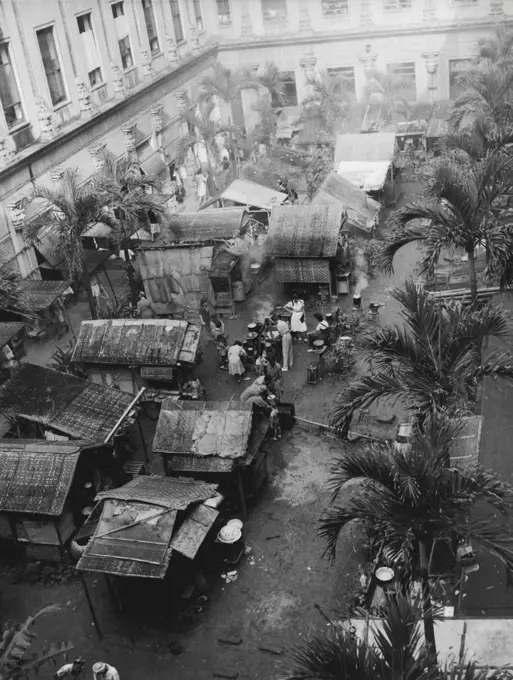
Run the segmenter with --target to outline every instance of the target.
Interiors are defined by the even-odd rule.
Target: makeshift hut
[[[48,438],[57,436],[94,442],[107,442],[133,424],[133,412],[138,399],[131,394],[70,375],[39,366],[23,363],[13,369],[11,378],[0,386],[0,414],[15,424],[16,432],[27,436]]]
[[[379,215],[381,207],[380,203],[371,198],[367,193],[337,173],[331,172],[325,179],[312,199],[309,205],[342,205],[347,214],[347,225],[350,236],[362,235],[372,238],[379,221]]]
[[[269,420],[253,410],[251,406],[235,402],[176,402],[169,399],[162,404],[153,445],[153,452],[161,454],[166,475],[191,477],[219,484],[220,491],[227,499],[237,502],[245,510],[247,502],[256,498],[260,488],[267,477],[267,457],[262,445],[269,426]]]
[[[233,304],[233,285],[235,281],[243,282],[243,291],[247,292],[251,284],[250,264],[239,256],[249,250],[260,230],[260,225],[242,208],[220,208],[222,209],[172,215],[170,228],[164,228],[156,242],[142,244],[137,254],[135,265],[140,273],[148,298],[152,301],[154,310],[158,315],[183,314],[188,311],[198,311],[204,298],[219,311],[231,311]]]
[[[219,196],[210,200],[203,206],[202,210],[214,208],[220,208],[238,206],[245,206],[248,211],[252,216],[266,226],[269,221],[269,215],[273,207],[287,202],[288,198],[287,194],[275,190],[254,182],[243,179],[236,179],[227,187],[223,191]]]
[[[72,293],[70,283],[66,281],[46,281],[25,279],[19,282],[20,289],[24,297],[26,305],[35,315],[35,321],[28,325],[27,332],[28,337],[40,337],[49,338],[68,331],[70,326],[63,300],[66,293]]]
[[[313,285],[328,289],[329,296],[335,287],[337,268],[343,265],[343,236],[342,232],[346,222],[346,213],[342,204],[332,205],[285,206],[278,207],[273,210],[266,249],[268,253],[274,259],[277,282],[284,283]]]
[[[22,551],[26,558],[48,561],[60,561],[64,556],[64,550],[76,528],[76,518],[85,476],[80,467],[88,445],[80,442],[48,442],[44,440],[0,439],[0,541],[4,549],[15,548]]]
[[[168,392],[178,394],[184,381],[188,376],[196,361],[201,327],[182,320],[152,319],[115,319],[106,320],[82,321],[71,362],[80,364],[93,383],[114,385],[135,395],[150,382],[165,385]]]
[[[383,192],[389,170],[392,166],[391,178],[393,179],[393,166],[397,152],[395,132],[381,132],[367,135],[357,134],[338,134],[336,142],[334,164],[334,170],[343,177],[367,192]]]
[[[175,479],[151,476],[138,476],[122,487],[101,493],[96,497],[97,505],[75,539],[75,544],[81,553],[76,568],[80,571],[105,573],[119,603],[123,609],[136,601],[145,602],[154,610],[156,601],[160,600],[169,613],[173,601],[167,597],[166,587],[171,597],[193,587],[195,573],[201,566],[201,557],[214,539],[212,530],[220,513],[217,509],[223,498],[217,492],[217,485],[189,479]]]

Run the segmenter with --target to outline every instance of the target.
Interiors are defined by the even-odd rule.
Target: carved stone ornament
[[[92,106],[90,93],[87,89],[82,78],[78,75],[75,80],[80,108],[82,113],[89,116],[92,115]]]
[[[313,55],[308,55],[300,60],[300,66],[303,71],[306,80],[312,80],[315,76],[315,67],[317,62],[317,58]]]
[[[51,110],[43,99],[39,98],[36,103],[38,120],[40,129],[41,141],[50,141],[54,136],[54,130],[52,114]]]
[[[371,45],[366,43],[365,49],[365,53],[359,57],[362,62],[364,67],[364,72],[368,73],[375,69],[374,68],[377,55],[371,51]]]
[[[360,5],[360,25],[364,27],[369,26],[373,24],[371,5],[370,0],[361,0]]]
[[[439,55],[439,51],[432,51],[430,52],[426,52],[422,53],[422,57],[424,58],[425,62],[426,69],[428,74],[432,76],[436,75],[438,69],[439,61],[438,62]]]
[[[15,155],[15,144],[11,137],[8,134],[7,136],[0,138],[0,168],[4,168],[8,166],[14,157]]]
[[[177,47],[175,42],[173,38],[168,36],[166,37],[167,55],[168,60],[172,68],[174,68],[179,64],[179,59]]]
[[[141,56],[141,62],[143,69],[144,77],[148,80],[152,80],[155,76],[155,72],[153,68],[152,61],[150,54],[146,49],[142,48],[140,52]]]
[[[503,18],[504,12],[504,4],[503,0],[490,0],[490,15],[494,18],[499,20]]]
[[[135,131],[136,125],[133,123],[128,123],[121,126],[121,131],[123,135],[125,143],[125,149],[127,154],[134,152],[136,148]]]
[[[307,33],[312,31],[312,24],[308,4],[307,4],[300,10],[299,15],[299,28],[300,32]]]
[[[152,129],[155,134],[162,132],[163,126],[163,105],[155,105],[150,110]]]
[[[104,151],[105,153],[106,143],[102,142],[90,147],[88,151],[93,162],[94,170],[98,172],[104,168],[105,164]]]
[[[174,94],[177,110],[182,114],[185,110],[187,105],[188,95],[187,90],[183,89],[181,90],[175,90]]]
[[[24,225],[25,219],[25,214],[24,205],[25,201],[22,199],[15,199],[6,204],[9,212],[9,217],[12,225],[15,230],[18,231],[22,229]]]
[[[436,0],[424,0],[423,11],[423,21],[426,22],[434,21],[437,19],[436,6]]]
[[[254,35],[249,8],[248,7],[247,0],[241,0],[241,38],[249,38],[254,37]]]
[[[200,45],[198,37],[196,28],[190,25],[189,32],[191,47],[191,51],[192,55],[197,55],[200,51]]]
[[[119,67],[114,62],[110,62],[110,67],[112,74],[112,80],[114,88],[114,95],[116,99],[123,99],[125,95],[126,90],[125,89],[124,78]]]

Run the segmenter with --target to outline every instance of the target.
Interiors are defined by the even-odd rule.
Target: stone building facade
[[[490,31],[497,22],[513,20],[513,0],[1,0],[0,15],[0,257],[16,266],[23,276],[38,277],[40,263],[33,248],[24,243],[21,230],[24,220],[31,217],[23,208],[23,200],[35,182],[49,185],[58,181],[65,167],[78,168],[84,181],[97,169],[102,147],[119,156],[128,148],[135,148],[144,171],[166,174],[175,157],[181,132],[179,115],[185,101],[197,99],[200,78],[209,72],[213,57],[232,68],[259,67],[266,61],[275,61],[284,75],[289,106],[298,106],[307,91],[306,78],[319,69],[344,76],[358,97],[363,97],[367,73],[373,69],[401,74],[407,83],[405,94],[412,101],[453,99],[457,94],[457,76],[466,69],[476,51],[477,39]]]

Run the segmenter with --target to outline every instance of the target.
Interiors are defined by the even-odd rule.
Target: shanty
[[[0,386],[0,414],[17,422],[12,426],[15,433],[21,428],[26,437],[50,437],[56,435],[93,442],[106,442],[122,429],[128,426],[132,421],[131,415],[137,401],[133,395],[71,375],[35,365],[24,363],[14,369],[10,378]]]
[[[270,211],[274,206],[284,204],[288,199],[287,194],[274,190],[251,181],[240,179],[236,179],[216,198],[208,202],[205,207],[222,207],[245,206],[252,212],[256,210]]]
[[[81,442],[72,442],[13,439],[0,439],[0,539],[4,552],[13,547],[27,558],[49,561],[61,561],[66,547],[79,522],[84,483],[88,484],[87,467],[80,471],[84,449],[89,445]]]
[[[369,237],[373,236],[379,220],[379,215],[381,207],[380,203],[371,198],[367,193],[337,173],[331,172],[327,176],[312,199],[309,205],[342,205],[347,213],[347,224],[350,236],[363,235]]]
[[[231,313],[234,301],[233,288],[239,286],[245,295],[251,284],[250,263],[242,257],[250,248],[262,231],[262,225],[248,214],[244,208],[222,208],[218,210],[201,211],[194,213],[183,213],[172,216],[169,227],[164,227],[157,241],[142,243],[137,252],[135,266],[139,273],[148,299],[156,315],[182,314],[186,310],[199,310],[202,300],[206,299],[217,311]]]
[[[326,287],[330,296],[335,284],[336,270],[343,265],[343,236],[342,232],[346,222],[346,213],[342,204],[333,205],[281,206],[273,210],[266,249],[268,253],[274,260],[277,281],[281,283],[298,283]]]
[[[161,454],[166,475],[190,477],[220,484],[220,491],[226,498],[239,503],[244,511],[248,501],[256,500],[259,491],[267,476],[267,464],[266,453],[262,445],[269,427],[268,419],[252,409],[251,405],[246,405],[239,402],[199,402],[175,401],[168,399],[162,405],[153,445],[153,452]]]
[[[80,330],[72,357],[72,361],[81,365],[93,383],[116,385],[119,389],[136,394],[146,385],[146,375],[151,383],[151,375],[157,382],[163,379],[170,388],[179,390],[182,380],[192,369],[196,361],[201,328],[194,324],[181,320],[153,319],[115,319],[106,320],[83,321]]]
[[[395,132],[382,132],[370,134],[337,134],[334,163],[334,170],[343,177],[360,188],[368,192],[379,192],[383,190],[389,170],[393,165],[396,152],[396,139]]]
[[[106,574],[119,605],[124,608],[136,599],[142,600],[140,591],[134,596],[134,587],[151,588],[156,583],[169,588],[169,593],[184,590],[194,583],[195,570],[200,568],[199,559],[219,515],[217,508],[224,498],[217,492],[217,485],[189,479],[178,479],[150,476],[138,476],[123,486],[98,494],[93,512],[75,538],[74,545],[78,570]],[[160,595],[168,609],[172,604],[161,590]]]
[[[0,341],[1,363],[1,369],[4,370],[12,368],[13,362],[18,360],[24,356],[25,352],[24,346],[25,326],[24,322],[16,322],[0,322]]]

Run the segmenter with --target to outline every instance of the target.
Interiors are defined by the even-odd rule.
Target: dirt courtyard
[[[176,680],[205,680],[217,671],[235,674],[242,680],[274,677],[284,657],[260,650],[259,646],[289,647],[307,637],[314,627],[327,626],[314,603],[333,615],[335,610],[344,616],[350,592],[357,584],[358,555],[350,537],[342,538],[337,563],[332,566],[322,556],[324,545],[317,535],[317,519],[328,501],[325,486],[327,475],[326,465],[342,445],[335,440],[296,428],[286,433],[280,442],[273,442],[269,457],[269,479],[262,495],[248,518],[245,528],[246,541],[253,551],[240,562],[238,580],[227,585],[222,579],[212,585],[207,607],[199,615],[195,627],[187,633],[170,633],[161,627],[149,627],[132,620],[128,622],[115,610],[102,578],[88,577],[88,582],[104,639],[99,641],[93,626],[80,581],[54,586],[11,584],[6,577],[1,579],[3,619],[20,621],[46,604],[59,603],[62,612],[46,616],[36,628],[43,643],[68,639],[75,644],[76,653],[87,659],[89,677],[91,664],[103,659],[117,668],[123,680],[155,679],[172,677]],[[240,636],[243,642],[237,646],[218,643],[218,637]],[[183,653],[174,657],[169,648],[170,642],[179,642],[183,647]]]

